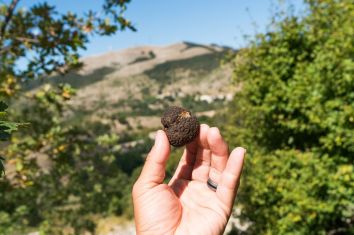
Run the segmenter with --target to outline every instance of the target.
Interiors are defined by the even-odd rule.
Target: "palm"
[[[226,166],[228,154],[227,146],[220,135],[213,135],[210,131],[208,127],[202,125],[199,139],[188,145],[177,168],[175,174],[168,184],[155,183],[152,187],[149,182],[142,183],[140,178],[145,178],[144,174],[148,174],[144,167],[142,174],[135,186],[135,191],[139,191],[133,194],[137,232],[143,234],[218,234],[222,233],[226,225],[231,212],[233,202],[235,195],[235,189],[239,175],[227,175],[227,177],[232,177],[234,182],[228,181],[222,178],[222,173]],[[208,188],[206,182],[209,177],[219,183],[218,190],[215,192]],[[233,164],[238,164],[237,170],[241,171],[242,163],[233,161]],[[152,174],[151,177],[161,177],[161,175]],[[155,169],[150,165],[150,171]],[[211,133],[212,137],[207,135]]]
[[[177,234],[188,234],[184,231],[189,231],[193,234],[217,234],[221,231],[223,231],[228,219],[230,213],[228,208],[217,198],[215,193],[208,188],[205,184],[197,181],[190,181],[185,183],[188,184],[182,193],[179,198],[179,202],[182,207],[182,212],[179,216],[180,220],[179,226],[175,229]]]

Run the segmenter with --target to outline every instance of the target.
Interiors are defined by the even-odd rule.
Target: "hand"
[[[236,195],[246,150],[242,148],[235,148],[229,156],[228,147],[217,128],[201,124],[199,136],[193,142],[187,145],[174,175],[168,184],[163,183],[165,176],[165,168],[170,152],[170,146],[166,134],[161,130],[157,132],[155,143],[147,157],[143,170],[133,188],[133,199],[135,219],[137,234],[151,234],[155,235],[180,234],[186,235],[191,234],[222,234],[225,228],[232,211],[233,203]],[[207,186],[208,177],[219,185],[215,192]]]

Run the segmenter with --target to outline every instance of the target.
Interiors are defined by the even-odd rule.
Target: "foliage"
[[[122,169],[120,164],[127,162],[130,167],[135,168],[141,164],[141,157],[121,160],[119,149],[116,145],[119,138],[114,134],[102,135],[97,130],[97,125],[69,125],[64,121],[71,111],[67,102],[75,92],[72,88],[66,85],[61,85],[57,88],[46,86],[37,93],[26,97],[24,102],[20,102],[17,95],[22,83],[32,79],[39,79],[54,73],[62,74],[72,69],[78,69],[82,65],[79,59],[79,50],[84,49],[92,35],[108,36],[125,29],[135,30],[133,26],[123,15],[130,0],[103,0],[101,11],[89,11],[80,16],[73,12],[59,13],[54,6],[44,2],[35,4],[26,8],[16,9],[20,0],[13,0],[8,3],[0,3],[0,137],[7,140],[0,150],[0,156],[6,156],[7,176],[0,179],[0,234],[23,234],[38,226],[43,233],[52,234],[61,233],[64,228],[75,228],[75,234],[94,229],[95,215],[106,214],[121,214],[130,209],[129,194],[132,179],[130,169]],[[20,125],[8,120],[23,120],[31,124],[26,128],[21,128],[16,134],[10,135]],[[11,104],[14,102],[20,108],[16,111],[14,106],[10,109],[11,113],[7,115],[4,100]],[[2,157],[0,157],[0,171],[3,172]]]
[[[273,234],[326,234],[330,231],[346,231],[348,234],[350,229],[346,223],[350,220],[353,214],[353,206],[354,182],[353,166],[348,164],[337,165],[334,159],[328,155],[318,156],[316,153],[309,151],[304,152],[292,149],[293,150],[277,150],[268,154],[254,153],[248,160],[245,180],[247,183],[243,186],[240,197],[243,202],[243,210],[247,219],[251,219],[255,224],[250,228],[248,232],[258,234],[268,233]]]
[[[2,157],[0,157],[0,176],[1,176],[5,173],[4,168],[3,161],[6,160]]]
[[[101,12],[90,11],[81,16],[71,12],[61,14],[52,6],[45,2],[36,4],[27,9],[23,8],[17,10],[16,8],[21,0],[13,0],[8,3],[0,3],[0,140],[6,139],[11,133],[17,129],[18,124],[8,121],[4,118],[7,105],[2,101],[14,96],[20,88],[23,81],[35,78],[37,79],[53,72],[64,73],[71,69],[79,68],[82,65],[79,60],[79,49],[85,49],[85,45],[89,40],[89,36],[94,35],[111,35],[120,30],[128,29],[135,30],[132,25],[123,15],[130,0],[104,0]],[[0,173],[3,169],[2,162],[0,159]],[[24,66],[18,66],[20,62]]]
[[[247,49],[241,50],[235,58],[234,81],[242,83],[242,91],[237,94],[229,109],[228,137],[234,144],[247,146],[249,155],[247,162],[246,172],[241,189],[240,199],[243,209],[243,217],[252,224],[249,230],[251,234],[346,234],[353,233],[354,195],[353,186],[354,172],[353,167],[354,145],[354,78],[353,74],[354,34],[354,7],[351,1],[320,0],[307,0],[308,11],[301,17],[290,15],[274,18],[271,31],[256,36]]]
[[[10,122],[6,120],[7,115],[6,110],[8,107],[6,103],[2,101],[0,101],[0,140],[4,140],[8,138],[11,133],[17,130],[19,124],[18,123]]]
[[[76,92],[67,85],[62,85],[57,88],[46,86],[33,95],[26,98],[26,104],[18,112],[18,116],[24,117],[32,124],[27,128],[21,129],[11,137],[11,144],[1,153],[8,158],[8,171],[0,186],[0,234],[7,234],[17,232],[25,232],[32,227],[39,227],[45,234],[60,234],[63,228],[74,228],[76,234],[94,230],[97,217],[113,215],[131,215],[130,191],[137,174],[133,170],[140,167],[143,161],[140,155],[148,151],[147,144],[141,144],[129,151],[122,152],[118,144],[119,139],[116,134],[98,133],[95,126],[90,123],[86,123],[82,125],[65,125],[66,115],[70,115],[70,106],[66,103]]]
[[[39,78],[44,74],[49,74],[54,71],[63,72],[73,68],[78,68],[81,64],[79,60],[79,49],[85,49],[85,45],[89,40],[89,35],[111,35],[119,30],[123,30],[127,28],[135,30],[131,23],[123,17],[126,6],[130,1],[126,0],[119,1],[115,0],[105,0],[102,6],[101,12],[90,11],[81,16],[73,12],[59,13],[54,6],[52,6],[45,2],[36,4],[28,8],[28,10],[23,9],[15,10],[19,0],[14,0],[8,5],[4,4],[0,5],[0,82],[2,86],[0,90],[3,95],[12,95],[19,81],[26,80],[30,78]],[[21,60],[26,65],[23,69],[16,64]]]
[[[0,101],[0,140],[4,140],[8,138],[12,132],[16,131],[19,125],[18,123],[10,122],[6,120],[7,115],[6,110],[8,108],[7,104],[2,101]],[[4,172],[4,168],[3,164],[4,158],[0,156],[0,178]]]

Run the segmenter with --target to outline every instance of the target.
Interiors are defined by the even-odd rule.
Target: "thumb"
[[[167,137],[164,131],[158,129],[155,139],[155,143],[148,155],[145,162],[143,169],[140,176],[138,180],[143,185],[147,187],[151,188],[162,183],[165,177],[165,168],[170,152],[170,145]]]

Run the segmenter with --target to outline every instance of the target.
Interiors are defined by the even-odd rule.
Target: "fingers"
[[[220,200],[224,202],[228,206],[229,206],[231,209],[235,198],[238,186],[238,182],[239,182],[242,171],[246,149],[239,147],[234,149],[230,155],[230,156],[225,169],[222,173],[218,187],[216,193]]]
[[[208,143],[211,153],[211,165],[209,173],[209,178],[214,181],[214,182],[219,183],[221,175],[224,170],[226,166],[229,154],[228,147],[226,143],[223,139],[218,128],[214,127],[213,127],[209,129],[207,136]]]
[[[196,159],[193,168],[192,175],[191,179],[203,182],[206,182],[208,177],[211,161],[211,152],[209,148],[208,140],[207,138],[210,128],[209,126],[205,124],[201,124],[199,137],[197,138],[198,147],[196,155]]]
[[[197,138],[191,143],[187,145],[185,149],[181,159],[178,165],[175,173],[170,182],[171,186],[176,179],[181,179],[190,180],[194,177],[198,178],[203,175],[203,172],[198,171],[202,169],[197,169],[196,165],[206,165],[208,169],[204,169],[204,176],[208,174],[210,164],[207,159],[208,155],[203,155],[202,149],[207,146],[207,134],[209,126],[205,124],[201,124],[199,134]],[[207,162],[202,162],[204,158]]]
[[[190,180],[193,168],[198,147],[197,140],[195,140],[191,143],[187,144],[182,156],[179,162],[175,172],[174,175],[170,181],[170,185],[175,179],[183,179]]]
[[[146,186],[151,188],[162,183],[165,177],[165,168],[170,152],[170,145],[167,137],[164,131],[159,130],[156,135],[155,139],[155,143],[147,157],[142,171],[140,176],[138,180],[139,184]]]

